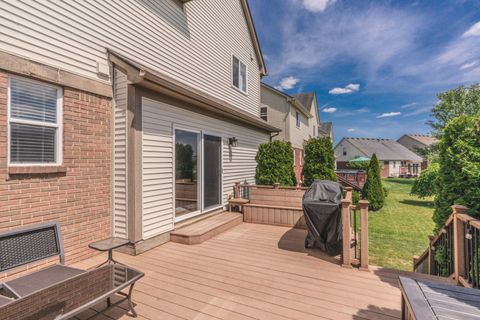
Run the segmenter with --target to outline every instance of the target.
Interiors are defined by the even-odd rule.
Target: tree
[[[305,186],[309,186],[316,180],[326,180],[337,181],[337,177],[335,171],[335,157],[332,143],[329,137],[319,137],[315,138],[312,138],[307,141],[304,146],[305,155],[302,173],[304,180],[303,182]]]
[[[383,207],[385,200],[385,195],[384,190],[381,179],[380,170],[380,166],[376,154],[373,154],[371,158],[367,172],[367,179],[363,189],[363,198],[369,201],[369,208],[373,211],[379,210]]]
[[[414,183],[411,190],[411,194],[423,198],[429,197],[433,196],[437,194],[437,181],[439,173],[440,168],[440,164],[436,163],[432,163],[427,169],[422,171],[419,177],[415,179]]]
[[[439,159],[440,167],[437,182],[437,186],[438,192],[435,198],[435,209],[433,217],[437,230],[441,228],[451,213],[451,206],[455,204],[464,205],[469,208],[469,214],[475,217],[480,217],[480,115],[478,116],[461,116],[454,119],[444,128],[442,138],[439,144]]]
[[[435,119],[429,122],[429,123],[435,131],[436,135],[441,136],[443,131],[443,130],[450,121],[455,118],[462,115],[472,115],[470,116],[480,115],[480,84],[475,84],[467,88],[463,86],[439,94],[438,98],[440,102],[432,108],[432,117]]]
[[[256,157],[257,164],[256,171],[256,183],[262,185],[271,185],[275,183],[280,183],[281,185],[292,186],[296,186],[296,180],[293,165],[293,150],[290,142],[280,141],[274,141],[266,143],[260,145]]]

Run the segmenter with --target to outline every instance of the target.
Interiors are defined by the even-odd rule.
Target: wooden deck
[[[133,298],[139,315],[138,319],[335,319],[400,319],[400,292],[398,288],[398,275],[415,275],[408,273],[376,268],[369,272],[340,268],[338,259],[326,257],[317,251],[303,249],[305,230],[283,227],[243,223],[201,244],[191,246],[170,242],[138,256],[131,256],[115,253],[115,259],[145,272],[146,276],[136,285]],[[98,313],[104,304],[77,317],[81,319],[128,319],[124,305]],[[90,267],[104,260],[104,255],[76,265],[79,267]]]

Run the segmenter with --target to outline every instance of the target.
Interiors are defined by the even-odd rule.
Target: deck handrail
[[[454,205],[452,208],[452,213],[438,233],[430,238],[429,245],[425,252],[419,257],[414,257],[413,267],[415,272],[420,272],[426,269],[426,273],[451,278],[461,285],[468,287],[480,288],[480,220],[474,218],[466,214],[469,208],[459,205]]]

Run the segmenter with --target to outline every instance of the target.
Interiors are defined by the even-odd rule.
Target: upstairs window
[[[8,138],[9,164],[14,165],[54,165],[61,164],[62,116],[62,107],[63,93],[62,88],[29,79],[17,77],[12,77],[9,79],[8,102],[8,125],[9,129]]]
[[[233,55],[232,68],[232,83],[234,87],[245,93],[247,93],[247,69],[246,65],[239,60],[239,59],[234,56]]]
[[[261,107],[260,110],[260,118],[261,118],[266,121],[268,121],[268,107]]]
[[[300,128],[301,123],[300,118],[300,114],[297,110],[295,115],[296,117],[296,127],[299,128]]]

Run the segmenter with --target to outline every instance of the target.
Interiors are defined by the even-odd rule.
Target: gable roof
[[[333,129],[333,125],[332,122],[321,122],[319,128],[318,127],[319,133],[319,134],[325,136],[330,137]]]
[[[247,25],[251,36],[255,52],[258,62],[261,76],[267,75],[267,71],[265,63],[260,45],[257,34],[250,8],[247,0],[241,0],[242,7],[247,21]]]
[[[261,87],[262,87],[271,91],[286,98],[288,102],[289,102],[307,117],[310,118],[312,117],[310,113],[307,108],[294,97],[287,94],[265,83],[261,82]]]
[[[310,110],[315,97],[315,93],[313,92],[307,92],[305,93],[301,93],[293,94],[292,96],[296,99],[310,112],[312,111]]]
[[[430,135],[412,134],[407,134],[403,136],[406,136],[426,146],[429,146],[438,142],[438,139],[435,137]],[[399,141],[401,139],[400,137]]]
[[[364,156],[371,157],[374,152],[376,154],[378,159],[383,161],[386,160],[396,160],[405,161],[407,160],[415,162],[422,162],[422,158],[402,145],[396,141],[388,139],[370,138],[343,138],[337,146],[341,144],[342,142],[347,141],[360,151]]]

